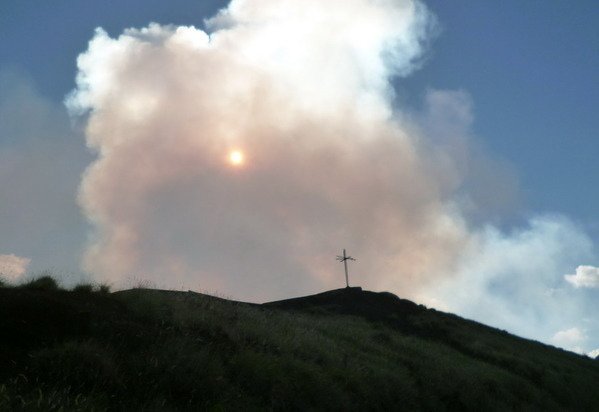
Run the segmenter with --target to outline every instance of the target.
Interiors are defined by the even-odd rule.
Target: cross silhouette
[[[357,260],[352,257],[346,255],[346,251],[347,250],[343,249],[343,255],[341,256],[338,255],[335,259],[339,261],[344,263],[345,273],[346,283],[346,287],[349,288],[348,276],[348,272],[347,261],[349,260],[353,261]]]

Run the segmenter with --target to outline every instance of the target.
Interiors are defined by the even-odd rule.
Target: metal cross
[[[345,273],[346,283],[346,287],[349,288],[348,276],[348,272],[347,261],[349,260],[353,261],[357,260],[352,257],[346,255],[346,251],[347,250],[343,249],[343,255],[341,256],[337,255],[336,260],[337,260],[344,263]]]

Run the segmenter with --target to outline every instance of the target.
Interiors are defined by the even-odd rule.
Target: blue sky
[[[599,150],[599,119],[594,108],[599,100],[599,84],[596,79],[599,68],[599,28],[596,23],[599,15],[597,4],[591,1],[566,2],[552,1],[450,2],[436,1],[428,3],[437,15],[444,29],[434,45],[430,62],[411,79],[420,89],[424,86],[466,90],[473,96],[475,108],[475,130],[495,154],[502,156],[514,165],[520,178],[527,209],[563,212],[582,220],[596,231],[598,192],[591,189],[599,170],[595,158]]]
[[[599,193],[596,189],[599,118],[596,113],[599,106],[599,8],[593,1],[515,1],[487,2],[429,0],[424,2],[436,18],[437,28],[425,50],[421,67],[406,77],[394,79],[396,110],[421,116],[433,91],[459,92],[473,119],[467,133],[473,147],[486,154],[477,161],[494,163],[487,174],[499,169],[509,182],[506,204],[488,211],[484,218],[511,237],[501,247],[511,251],[515,244],[528,244],[525,227],[535,227],[535,216],[564,216],[568,223],[550,236],[572,235],[581,254],[574,250],[564,259],[549,268],[557,270],[553,280],[556,293],[568,293],[586,303],[581,311],[589,311],[597,296],[597,289],[576,289],[578,298],[562,283],[562,275],[574,273],[577,265],[598,266],[599,219],[597,215]],[[127,28],[140,28],[152,23],[203,26],[203,21],[228,3],[221,1],[77,1],[30,2],[7,0],[0,3],[0,162],[0,188],[3,203],[0,207],[0,254],[13,254],[31,259],[29,270],[55,269],[79,278],[81,256],[96,234],[75,201],[83,172],[96,156],[86,148],[82,120],[69,118],[63,101],[76,86],[77,56],[86,51],[97,27],[101,27],[114,39]],[[576,340],[574,328],[586,336],[584,350],[599,348],[599,327],[589,319],[576,325],[565,320],[559,338]],[[493,277],[486,287],[487,293],[503,294],[510,288]],[[536,336],[549,342],[554,332],[539,330]],[[464,263],[464,274],[486,265]],[[490,319],[497,325],[508,321],[509,316]],[[461,306],[462,314],[474,316],[475,310]],[[490,256],[496,255],[482,246],[481,253]],[[575,344],[554,342],[574,348]],[[571,244],[562,249],[577,249]]]

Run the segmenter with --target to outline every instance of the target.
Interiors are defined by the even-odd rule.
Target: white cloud
[[[576,268],[576,274],[568,274],[563,277],[576,288],[599,288],[599,267],[581,265]]]
[[[599,356],[599,348],[594,350],[593,350],[588,353],[589,356],[594,359],[594,358],[598,358]]]
[[[557,331],[551,339],[552,343],[559,347],[578,353],[585,353],[582,349],[583,344],[587,338],[584,332],[576,327],[571,328],[566,330]]]
[[[0,257],[0,276],[5,277],[8,281],[13,281],[17,280],[26,273],[29,264],[31,260],[28,258],[20,257],[13,254],[2,254]]]

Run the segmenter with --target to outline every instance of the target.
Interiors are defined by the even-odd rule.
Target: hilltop
[[[36,288],[0,288],[0,327],[3,337],[0,349],[0,410],[296,410],[589,410],[599,410],[599,362],[426,307],[385,292],[379,293],[350,288],[259,305],[233,301],[194,292],[135,289],[110,293],[95,292],[84,288],[76,291]]]

